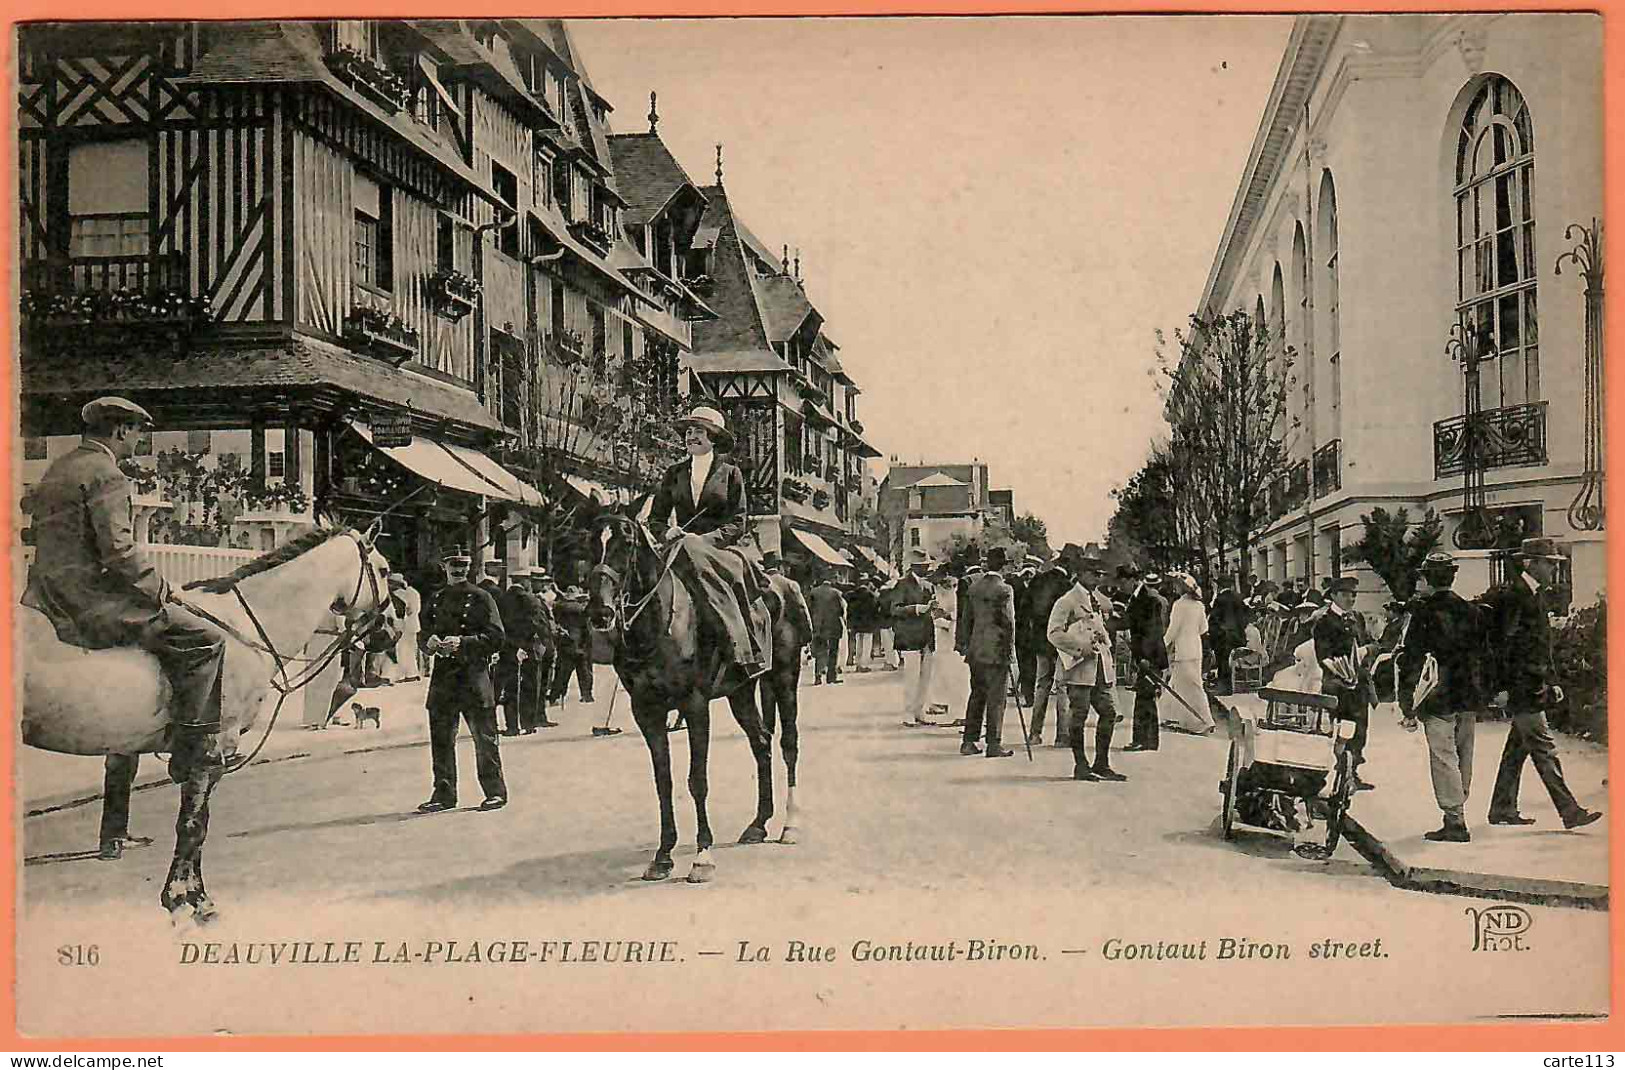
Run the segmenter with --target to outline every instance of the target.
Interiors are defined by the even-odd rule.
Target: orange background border
[[[0,847],[9,863],[0,873],[0,900],[6,908],[0,931],[0,1028],[10,1051],[363,1051],[382,1050],[575,1051],[712,1050],[1066,1050],[1141,1051],[1358,1050],[1625,1051],[1625,1022],[1619,1021],[1619,986],[1610,993],[1613,1021],[1449,1026],[1023,1030],[565,1034],[78,1038],[37,1040],[16,1034],[17,804],[14,788],[0,796]],[[1594,11],[1604,15],[1605,219],[1619,220],[1625,206],[1625,0],[1602,0],[1585,8],[1549,0],[1487,5],[1437,0],[1433,3],[1321,1],[1312,7],[1275,0],[856,0],[562,0],[544,14],[553,17],[652,16],[940,15],[1005,14],[1396,12],[1464,13],[1483,10]],[[443,17],[446,8],[419,0],[262,0],[254,4],[226,4],[213,0],[11,0],[0,53],[4,58],[8,101],[15,92],[14,23],[42,19],[209,19],[228,18]],[[6,193],[0,235],[8,260],[0,305],[0,330],[13,339],[15,295],[13,169],[17,156],[10,116],[0,174]],[[1625,709],[1625,622],[1617,599],[1609,612],[1610,709]],[[0,395],[0,463],[9,502],[16,399],[9,382]],[[1620,317],[1625,278],[1615,282],[1608,304],[1607,350],[1625,354],[1625,324]],[[1625,433],[1625,406],[1615,382],[1606,411],[1611,462]],[[1620,886],[1625,816],[1610,812],[1610,886]],[[465,3],[456,12],[460,17],[529,15],[520,4]],[[0,614],[0,678],[11,680],[12,638],[10,614]],[[1611,973],[1618,982],[1623,911],[1611,912]],[[1625,524],[1625,499],[1618,479],[1608,481],[1608,514]],[[1625,555],[1616,536],[1608,545],[1609,590],[1618,583]],[[15,730],[0,735],[0,766],[13,769]],[[1621,230],[1616,226],[1606,239],[1605,259],[1621,265]],[[0,571],[5,606],[15,603],[10,569]],[[0,532],[10,546],[12,509],[0,509]],[[1625,760],[1610,750],[1610,777],[1617,782]],[[14,696],[6,693],[0,703],[9,712]],[[0,378],[11,378],[9,358]]]

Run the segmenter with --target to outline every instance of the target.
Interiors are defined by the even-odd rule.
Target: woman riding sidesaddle
[[[694,598],[703,629],[727,644],[728,677],[739,682],[757,677],[768,669],[770,656],[766,619],[753,621],[752,605],[763,592],[756,568],[740,551],[748,530],[744,477],[739,467],[719,457],[718,452],[731,453],[735,444],[720,411],[700,406],[678,421],[689,457],[666,470],[655,493],[649,519],[650,530],[665,542],[673,574],[681,580]]]

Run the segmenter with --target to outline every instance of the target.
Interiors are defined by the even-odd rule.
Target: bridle
[[[276,668],[270,684],[280,695],[262,739],[249,754],[235,759],[225,767],[225,772],[233,772],[252,762],[266,743],[286,698],[315,680],[342,651],[376,628],[388,615],[388,601],[382,597],[377,572],[369,560],[374,547],[370,538],[350,529],[339,534],[352,540],[358,551],[359,567],[354,592],[344,607],[345,623],[337,636],[314,657],[281,653],[277,648],[238,582],[233,582],[228,589],[234,594],[258,637],[258,641],[246,636],[237,628],[210,611],[172,595],[173,600],[222,629],[243,645],[269,655]],[[364,584],[369,588],[373,607],[359,618],[352,620],[347,613],[359,603]],[[307,667],[290,678],[288,667],[291,662],[304,662]],[[335,601],[332,608],[339,613],[339,603]]]

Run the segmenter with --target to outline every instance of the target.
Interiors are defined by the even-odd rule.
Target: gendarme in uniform
[[[478,777],[485,796],[481,809],[496,809],[506,804],[507,796],[498,748],[494,690],[490,672],[491,656],[501,651],[506,634],[493,597],[467,579],[471,560],[465,550],[454,549],[443,558],[448,581],[425,616],[422,632],[426,649],[435,657],[427,698],[433,780],[432,797],[417,809],[429,813],[452,809],[457,805],[457,775],[455,743],[459,720],[467,721],[474,744]]]

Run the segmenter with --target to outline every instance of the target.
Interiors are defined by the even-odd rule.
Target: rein
[[[622,578],[620,573],[608,565],[604,558],[607,548],[601,554],[597,568],[617,582],[618,608],[622,629],[629,629],[658,593],[661,582],[669,575],[674,565],[678,546],[674,543],[664,559],[662,567],[649,590],[628,613],[626,596],[620,589],[619,582]],[[641,530],[647,535],[647,529],[635,521],[628,521],[634,526],[634,530]],[[688,534],[687,525],[681,525],[678,530],[682,534]]]
[[[367,558],[369,547],[360,535],[346,530],[345,535],[352,539],[358,551],[360,564],[355,590],[348,603],[352,607],[358,602],[365,579],[373,595],[374,609],[357,622],[346,621],[340,633],[315,657],[282,654],[277,648],[237,582],[230,587],[259,637],[259,641],[248,638],[240,630],[209,611],[172,594],[171,600],[219,627],[243,645],[269,655],[275,665],[275,673],[269,684],[279,692],[279,698],[259,742],[248,755],[235,758],[225,766],[224,773],[234,772],[252,762],[266,744],[287,698],[310,683],[326,669],[344,648],[354,643],[358,633],[365,634],[384,616],[385,604],[380,598],[377,577]],[[304,662],[308,667],[290,681],[287,665],[294,661]]]

